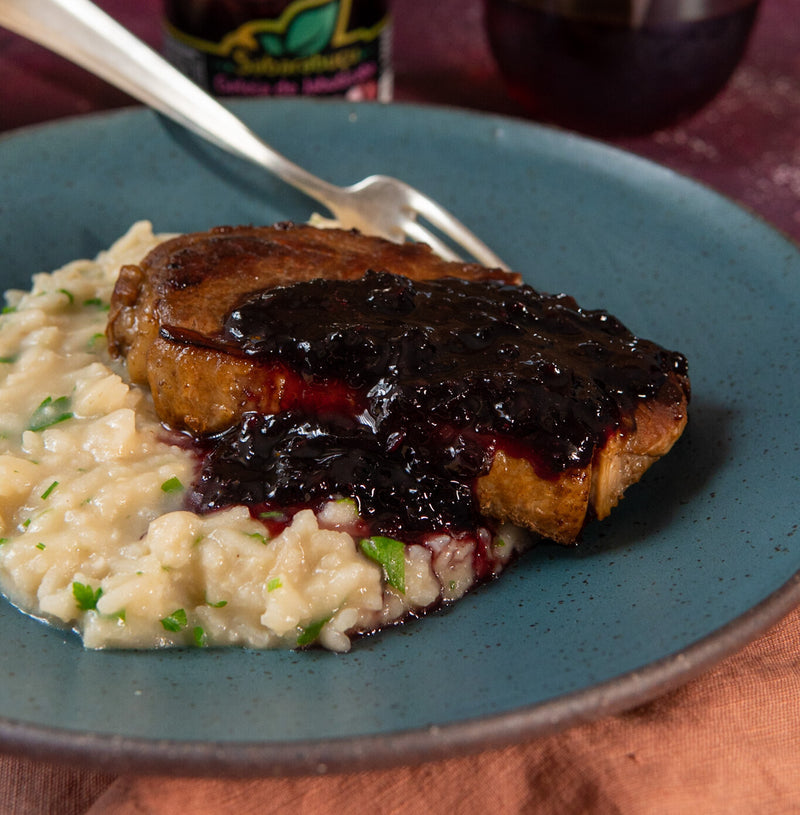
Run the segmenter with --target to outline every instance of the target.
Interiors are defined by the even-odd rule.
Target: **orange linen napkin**
[[[266,815],[287,812],[300,815],[398,814],[409,815],[471,815],[475,813],[594,813],[601,815],[759,814],[800,812],[800,610],[794,611],[761,638],[689,684],[635,710],[522,744],[473,756],[396,769],[317,777],[239,780],[120,776],[116,778],[51,768],[7,757],[0,767],[0,799],[8,802],[2,812],[110,815]]]

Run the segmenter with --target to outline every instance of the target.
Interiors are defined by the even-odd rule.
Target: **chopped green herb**
[[[221,600],[217,602],[213,602],[206,600],[206,604],[214,608],[221,608],[227,606],[227,600]]]
[[[0,364],[12,364],[17,361],[15,356],[3,356],[5,357],[0,357]]]
[[[166,617],[161,619],[161,624],[165,630],[173,632],[178,632],[187,626],[187,616],[185,610],[181,608],[176,610]]]
[[[161,490],[166,493],[172,493],[180,491],[183,489],[183,485],[179,478],[174,476],[161,484]]]
[[[60,483],[57,481],[53,481],[41,495],[41,499],[46,500],[52,493],[58,485]]]
[[[46,545],[42,542],[40,542],[36,544],[36,548],[43,551],[46,549]]]
[[[360,540],[360,546],[365,555],[378,563],[383,567],[384,575],[388,584],[401,593],[405,593],[405,575],[404,544],[400,541],[391,538],[380,536],[375,536]]]
[[[248,536],[257,540],[261,543],[265,545],[267,544],[267,538],[264,534],[257,532],[253,532],[251,533],[247,533]]]
[[[32,518],[26,518],[22,523],[22,527],[26,529],[31,523]]]
[[[124,624],[126,621],[126,610],[123,608],[110,615],[113,618],[115,618]]]
[[[270,579],[267,584],[267,591],[270,592],[274,591],[282,587],[282,581],[280,577],[276,577]]]
[[[8,542],[9,540],[9,538],[5,537],[1,538],[0,539],[0,545],[2,545]]]
[[[71,401],[68,396],[64,396],[54,399],[48,395],[41,403],[33,413],[28,426],[29,430],[37,432],[63,421],[72,418],[74,414],[70,411],[71,405]]]
[[[499,538],[495,541],[494,546],[497,548],[504,548],[506,545],[505,539]]]
[[[207,637],[206,633],[202,627],[198,626],[194,628],[192,633],[194,642],[197,647],[207,647]]]
[[[259,518],[266,520],[285,520],[285,513],[278,511],[266,511],[259,513]]]
[[[98,297],[84,299],[83,304],[85,306],[92,306],[108,308],[107,304],[104,303],[102,299]]]
[[[0,313],[5,314],[13,313],[17,311],[16,306],[7,305],[6,306],[5,305]]]
[[[105,339],[105,334],[102,332],[95,332],[90,338],[88,343],[88,347],[91,351],[95,346],[95,345]]]
[[[63,288],[61,288],[57,291],[63,294],[67,297],[70,305],[74,303],[74,296],[71,292]]]
[[[102,588],[100,587],[95,591],[91,586],[77,582],[73,582],[72,587],[72,592],[79,609],[84,611],[95,610],[99,599],[102,595]]]
[[[330,618],[325,618],[312,623],[304,629],[301,629],[297,639],[297,647],[303,647],[311,644],[317,640],[324,626]]]

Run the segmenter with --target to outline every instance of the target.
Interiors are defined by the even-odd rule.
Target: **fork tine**
[[[414,241],[427,244],[439,255],[446,260],[457,261],[463,261],[463,258],[458,255],[451,247],[429,230],[424,227],[416,220],[409,219],[403,228],[404,233]]]
[[[496,254],[461,222],[439,204],[420,191],[409,187],[410,204],[418,213],[448,237],[463,248],[485,266],[509,269]]]

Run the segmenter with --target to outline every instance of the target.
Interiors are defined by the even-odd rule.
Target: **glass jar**
[[[759,0],[485,0],[485,19],[490,46],[511,94],[538,118],[573,129],[604,136],[645,134],[685,118],[711,100],[724,86],[743,55],[757,12]]]
[[[389,53],[390,23],[388,0],[164,0],[164,54],[170,61],[199,84],[217,96],[343,96],[354,100],[373,99],[388,101],[392,95],[392,77]]]

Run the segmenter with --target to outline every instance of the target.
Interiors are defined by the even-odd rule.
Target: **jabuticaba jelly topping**
[[[482,525],[473,502],[471,483],[485,464],[485,454],[476,449],[477,461],[461,460],[458,443],[443,448],[433,440],[416,439],[397,444],[350,416],[312,416],[287,410],[277,415],[247,414],[240,423],[218,439],[204,460],[199,481],[195,484],[193,499],[201,510],[213,510],[239,502],[257,510],[256,515],[267,509],[315,508],[336,495],[353,498],[368,534],[382,534],[411,542],[434,530],[471,531]]]
[[[200,511],[237,503],[270,507],[310,506],[335,496],[352,497],[374,533],[413,536],[445,530],[454,533],[475,529],[481,521],[473,497],[474,480],[487,472],[498,447],[530,461],[541,477],[553,477],[571,467],[584,467],[640,400],[658,398],[671,373],[686,374],[686,358],[635,336],[607,312],[582,310],[568,295],[542,295],[529,286],[451,278],[417,282],[391,273],[369,271],[359,280],[317,279],[253,294],[228,315],[218,344],[251,358],[281,363],[303,380],[353,390],[352,412],[321,412],[311,399],[273,416],[250,415],[216,439],[204,461],[192,500]]]

